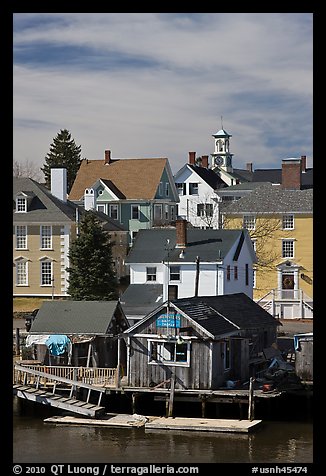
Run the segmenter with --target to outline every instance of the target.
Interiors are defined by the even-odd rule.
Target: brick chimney
[[[283,159],[282,164],[282,188],[284,189],[301,190],[301,159],[293,158]]]
[[[201,166],[205,168],[208,168],[208,155],[203,155],[201,158]]]
[[[177,221],[176,219],[176,248],[185,248],[187,244],[187,221],[182,219],[178,219]]]
[[[250,172],[253,172],[253,164],[251,163],[247,163],[246,166],[246,170]]]
[[[195,165],[195,160],[196,152],[189,152],[189,158],[188,163],[192,165]]]
[[[104,163],[105,165],[109,165],[111,162],[111,150],[105,150],[105,154]]]
[[[303,155],[301,157],[301,172],[306,172],[307,166],[307,162],[306,157],[307,156]]]

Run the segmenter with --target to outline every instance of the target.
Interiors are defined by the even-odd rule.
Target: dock
[[[261,425],[262,420],[247,420],[225,419],[201,418],[175,417],[163,417],[122,414],[106,414],[100,419],[82,418],[71,416],[55,416],[44,419],[44,423],[58,424],[92,426],[130,428],[143,428],[146,430],[171,430],[194,431],[221,432],[248,434]]]

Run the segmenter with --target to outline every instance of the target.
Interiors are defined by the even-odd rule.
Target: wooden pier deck
[[[76,425],[126,428],[127,427],[145,428],[145,430],[172,430],[193,431],[220,432],[236,433],[247,434],[257,429],[261,424],[263,420],[247,420],[225,419],[201,418],[175,417],[163,417],[120,414],[105,414],[102,418],[98,419],[80,418],[72,416],[56,416],[45,419],[44,422],[48,423],[57,424]]]

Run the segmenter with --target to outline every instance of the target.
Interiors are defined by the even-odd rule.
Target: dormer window
[[[22,196],[18,197],[17,196],[16,203],[16,212],[27,212],[27,199],[24,197],[20,197]]]

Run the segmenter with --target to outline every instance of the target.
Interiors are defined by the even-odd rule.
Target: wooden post
[[[206,398],[204,395],[201,399],[201,414],[202,418],[205,418],[206,406]]]
[[[116,388],[119,388],[120,384],[120,368],[121,364],[120,360],[121,360],[120,356],[121,350],[121,344],[120,339],[118,336],[117,355],[118,353],[117,360],[117,366],[116,383]]]
[[[199,269],[200,259],[198,255],[196,258],[196,270],[195,287],[195,297],[199,296],[198,295],[199,285]]]
[[[90,362],[90,358],[92,349],[92,345],[93,344],[89,343],[88,350],[87,360],[86,367],[89,367]]]
[[[254,418],[254,391],[253,386],[254,378],[252,377],[250,377],[249,390],[249,401],[248,416],[248,420],[252,421]]]
[[[20,354],[20,329],[18,328],[16,328],[16,356],[19,356]]]
[[[170,381],[170,393],[169,400],[168,413],[168,417],[172,417],[173,413],[173,405],[174,397],[175,379],[175,375],[172,371]]]
[[[137,395],[136,393],[132,393],[132,414],[136,413],[136,399]]]

